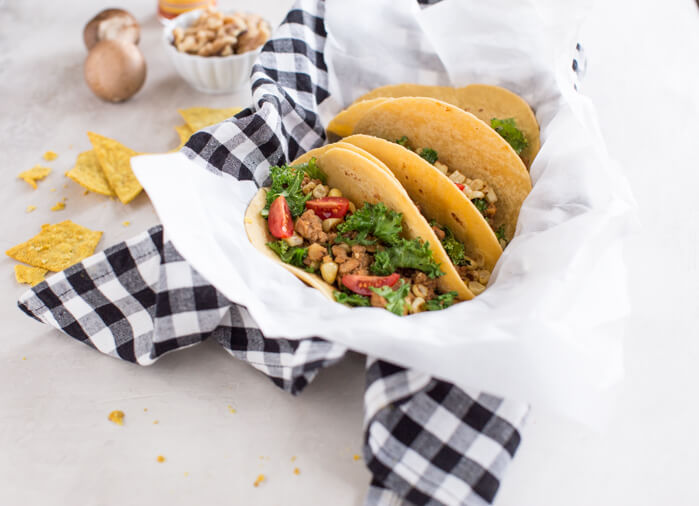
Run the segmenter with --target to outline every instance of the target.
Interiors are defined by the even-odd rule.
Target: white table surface
[[[14,283],[12,259],[0,259],[0,275],[5,287],[0,296],[0,505],[130,504],[361,505],[370,477],[362,461],[354,461],[362,442],[363,359],[356,354],[324,372],[296,399],[280,391],[265,377],[208,342],[143,368],[109,358],[24,316],[14,305],[23,288]],[[644,230],[628,241],[627,256],[633,308],[625,339],[627,378],[618,389],[618,402],[607,427],[597,432],[534,409],[523,432],[523,442],[497,497],[496,505],[698,504],[699,492],[695,484],[699,464],[696,422],[699,412],[699,300],[697,191],[699,184],[697,156],[699,17],[693,0],[667,2],[600,2],[582,34],[591,65],[582,90],[595,101],[610,153],[623,164],[636,197]],[[90,148],[85,132],[91,129],[143,152],[166,151],[178,144],[173,126],[180,123],[177,107],[247,105],[248,90],[229,96],[209,96],[193,91],[174,73],[160,44],[160,27],[154,15],[155,1],[122,1],[143,23],[141,47],[149,64],[145,88],[129,102],[115,105],[101,102],[88,91],[82,79],[82,25],[103,6],[98,2],[0,1],[0,148],[3,183],[0,193],[4,214],[0,235],[3,250],[35,234],[41,224],[68,219],[103,232],[102,248],[146,230],[158,220],[144,194],[127,206],[95,194],[86,195],[63,175],[80,151]],[[277,25],[290,2],[243,0],[233,6],[257,11]],[[14,176],[38,163],[52,166],[54,172],[34,191]],[[105,419],[114,408],[127,413],[124,428]],[[40,154],[50,149],[60,154],[56,161],[44,163]],[[49,207],[67,196],[65,211],[49,212]],[[261,472],[268,480],[257,489],[251,484]],[[25,214],[27,205],[37,205],[36,212]]]

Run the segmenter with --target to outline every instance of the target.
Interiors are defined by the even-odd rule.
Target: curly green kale
[[[370,268],[373,274],[382,275],[389,275],[395,272],[399,268],[411,268],[424,272],[431,278],[435,278],[444,274],[441,269],[439,264],[434,260],[429,242],[422,243],[417,239],[400,239],[397,243],[389,247],[382,251],[377,252]]]
[[[366,240],[367,235],[372,235],[381,241],[388,244],[395,244],[400,240],[399,235],[402,230],[402,223],[403,215],[387,208],[382,202],[374,205],[365,202],[363,207],[352,214],[342,223],[338,225],[337,230],[342,234],[346,234],[352,231],[358,231],[358,236]],[[343,237],[340,242],[348,242],[348,239]]]
[[[280,195],[284,195],[293,217],[297,217],[303,213],[305,209],[305,204],[312,196],[310,193],[307,195],[303,193],[302,188],[304,174],[308,174],[313,179],[318,179],[325,180],[325,174],[317,167],[315,158],[312,158],[308,163],[296,166],[282,165],[284,166],[275,166],[270,168],[271,185],[266,195],[266,204],[261,213],[263,217],[267,217],[269,213],[269,209],[273,201]]]
[[[464,245],[455,238],[451,230],[446,227],[442,227],[445,233],[445,237],[441,242],[446,252],[454,264],[458,266],[465,265],[469,265],[470,261],[466,258]]]
[[[441,310],[453,305],[457,296],[458,295],[456,291],[451,291],[440,295],[426,302],[426,308],[430,311]]]
[[[519,155],[527,147],[528,142],[524,135],[516,126],[514,118],[501,119],[495,118],[491,118],[491,127],[507,141]]]
[[[283,262],[301,268],[306,268],[306,266],[303,262],[307,254],[307,248],[295,247],[289,246],[287,242],[283,240],[277,240],[279,241],[266,243],[266,245],[276,253]]]
[[[487,209],[489,205],[487,200],[482,198],[476,198],[471,200],[471,201],[481,214],[485,216],[486,209]]]
[[[422,148],[420,151],[419,155],[424,159],[431,164],[434,164],[438,159],[438,154],[434,149],[430,148]]]
[[[506,225],[502,224],[495,230],[495,234],[497,239],[506,241],[505,234],[505,226]]]
[[[395,142],[396,143],[402,146],[407,149],[411,150],[409,143],[409,140],[407,136],[403,136],[399,139],[396,139]]]
[[[361,306],[365,307],[370,306],[370,302],[369,297],[358,294],[350,294],[340,291],[336,290],[332,293],[334,297],[337,302],[351,306]]]
[[[387,304],[386,309],[399,316],[404,314],[407,303],[405,299],[410,292],[411,284],[401,279],[401,285],[395,290],[387,286],[383,286],[378,288],[374,287],[369,287],[373,292],[383,297],[387,300]]]

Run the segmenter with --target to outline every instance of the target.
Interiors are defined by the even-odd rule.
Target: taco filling
[[[410,239],[403,238],[403,214],[389,209],[382,203],[352,202],[343,196],[340,190],[327,186],[325,176],[312,158],[304,165],[271,167],[271,185],[266,195],[266,204],[260,215],[266,218],[269,231],[277,240],[266,243],[284,262],[316,274],[335,289],[333,293],[336,301],[352,306],[371,306],[384,308],[398,315],[443,309],[457,301],[457,291],[440,293],[437,278],[445,274],[434,258],[429,243],[416,238]]]
[[[413,151],[447,176],[467,197],[484,217],[494,232],[502,248],[505,248],[507,244],[504,225],[502,225],[496,229],[494,225],[493,219],[497,212],[497,204],[498,198],[493,188],[489,186],[487,182],[481,179],[470,179],[457,170],[450,171],[448,166],[440,161],[437,153],[433,148],[425,147],[414,149],[410,146],[408,136],[404,136],[394,141],[409,150]]]

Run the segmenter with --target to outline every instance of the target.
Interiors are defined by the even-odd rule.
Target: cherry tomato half
[[[399,273],[394,273],[388,276],[373,276],[363,275],[347,274],[342,277],[342,284],[352,291],[362,295],[370,296],[372,292],[369,287],[379,288],[377,287],[387,286],[391,287],[396,284],[400,277]]]
[[[283,195],[279,195],[272,203],[269,210],[268,219],[268,226],[271,234],[275,237],[281,239],[291,237],[294,232],[294,225],[292,216],[287,201]]]
[[[457,182],[453,183],[459,188],[459,190],[463,191],[465,187],[465,185],[460,183],[455,183]]]
[[[346,214],[349,208],[349,199],[342,197],[326,197],[323,198],[306,201],[306,208],[314,211],[316,215],[322,219],[335,218],[343,218]]]

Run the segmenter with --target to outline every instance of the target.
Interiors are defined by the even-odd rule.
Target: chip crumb
[[[111,412],[108,416],[108,420],[118,425],[123,426],[124,424],[124,412],[120,410],[116,410]]]
[[[16,281],[19,283],[26,284],[33,286],[43,281],[48,269],[20,264],[16,264],[14,268]]]
[[[291,458],[291,462],[297,461],[296,460],[297,457],[296,456],[292,456]]]
[[[264,474],[259,474],[261,475],[258,475],[253,485],[255,486],[253,487],[257,487],[266,480],[266,478]]]
[[[47,161],[51,161],[55,160],[58,156],[58,154],[52,151],[46,151],[43,155],[43,159]]]
[[[22,358],[23,361],[26,361],[27,359],[26,355],[25,357],[24,355]]]
[[[164,456],[160,455],[157,458],[157,462],[162,463],[166,461],[164,460],[166,460]]]
[[[37,207],[33,205],[28,205],[26,209],[26,213],[30,213],[37,209]]]
[[[52,188],[51,190],[50,188],[50,192],[56,192],[57,191],[56,188]]]
[[[159,420],[154,420],[153,423],[155,425],[159,424]]]
[[[360,460],[361,458],[361,456],[357,454],[354,454],[353,456],[353,460],[356,461]]]
[[[85,190],[83,193],[83,195],[87,195],[91,192],[89,190]]]
[[[143,411],[146,412],[148,411],[148,408],[143,408]]]
[[[45,178],[50,174],[51,170],[50,168],[41,166],[40,165],[36,165],[28,170],[20,173],[18,177],[26,182],[32,186],[36,191],[37,187],[37,181],[41,180]]]
[[[229,412],[232,414],[236,414],[236,412],[237,412],[235,408],[234,408],[230,405],[228,405]]]
[[[189,475],[189,473],[188,472],[184,472],[184,477],[188,477]]]
[[[122,224],[124,227],[128,227],[131,223],[130,221],[123,221]]]
[[[248,217],[247,216],[244,220],[246,224],[252,224],[253,222],[252,218]]]
[[[293,472],[295,475],[299,475],[300,473],[300,469],[297,467],[295,467],[293,471]]]
[[[63,201],[61,201],[57,203],[52,207],[49,209],[52,211],[60,211],[65,209],[65,202]]]

